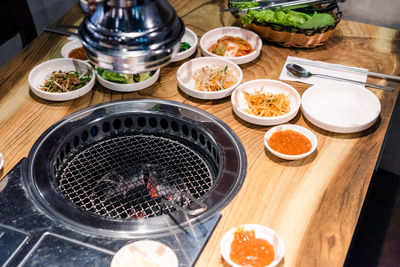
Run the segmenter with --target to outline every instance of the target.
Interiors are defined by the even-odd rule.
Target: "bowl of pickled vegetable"
[[[221,241],[220,246],[221,253],[226,262],[235,267],[246,266],[263,266],[272,267],[278,264],[282,260],[285,250],[283,241],[276,233],[276,232],[269,228],[258,224],[246,224],[231,229],[224,235]]]
[[[153,71],[144,72],[136,74],[128,74],[115,72],[108,70],[96,68],[96,72],[98,79],[99,83],[103,86],[111,90],[121,92],[132,92],[144,89],[152,85],[156,82],[158,78],[160,73],[160,69]]]
[[[84,61],[70,58],[59,58],[46,61],[33,68],[29,75],[28,79],[32,92],[36,95],[44,99],[54,101],[64,101],[74,99],[86,94],[92,89],[95,83],[95,75],[94,70],[91,65]]]

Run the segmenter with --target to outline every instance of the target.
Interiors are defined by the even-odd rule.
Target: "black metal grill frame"
[[[208,218],[228,204],[240,188],[245,177],[247,165],[245,151],[238,137],[225,123],[207,112],[191,106],[176,102],[153,99],[140,99],[136,100],[126,100],[100,104],[74,113],[55,124],[42,134],[31,150],[24,168],[25,175],[23,179],[27,192],[32,198],[37,207],[56,220],[73,228],[92,234],[104,236],[120,237],[163,234],[174,229],[180,229],[186,225]],[[62,194],[59,188],[60,171],[68,164],[70,158],[78,154],[88,146],[113,138],[134,135],[155,136],[172,140],[190,148],[205,157],[209,168],[214,177],[209,190],[198,198],[210,208],[202,214],[195,216],[190,216],[179,211],[175,211],[159,216],[152,216],[139,220],[126,219],[100,215],[79,208]],[[190,206],[197,205],[186,203]]]

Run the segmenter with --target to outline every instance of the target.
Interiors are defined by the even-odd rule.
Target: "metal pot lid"
[[[97,1],[95,10],[87,13],[84,20],[79,27],[78,33],[89,60],[97,66],[103,68],[125,73],[138,73],[146,71],[154,70],[168,64],[172,57],[176,55],[179,49],[180,41],[185,31],[185,27],[182,21],[177,15],[173,7],[165,0],[137,1],[110,0],[106,1]]]

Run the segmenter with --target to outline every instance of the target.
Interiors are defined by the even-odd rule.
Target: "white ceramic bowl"
[[[204,56],[212,56],[220,58],[223,58],[231,60],[237,64],[244,64],[249,62],[253,60],[258,57],[261,51],[262,46],[262,42],[259,36],[255,33],[246,29],[238,27],[222,27],[211,30],[207,32],[202,36],[200,40],[200,44],[201,50]],[[225,57],[216,55],[208,51],[211,46],[217,42],[217,40],[227,35],[239,37],[248,41],[253,48],[253,52],[247,55],[236,57]]]
[[[379,116],[381,109],[381,105],[379,99],[370,91],[361,86],[347,83],[335,82],[321,84],[312,86],[306,90],[302,96],[302,110],[304,115],[310,122],[323,129],[334,132],[341,133],[347,133],[358,132],[366,129],[373,125]]]
[[[185,32],[181,40],[181,42],[185,42],[189,43],[191,47],[188,49],[184,51],[180,52],[173,58],[172,58],[171,62],[174,62],[179,61],[185,59],[189,57],[195,52],[197,48],[198,38],[196,34],[191,30],[189,28],[185,28]]]
[[[32,92],[38,96],[44,99],[54,101],[64,101],[74,99],[79,97],[89,92],[93,87],[95,83],[95,73],[91,65],[84,61],[75,59],[65,58],[59,58],[46,61],[38,65],[32,69],[29,75],[28,79]],[[62,93],[54,93],[45,91],[40,88],[44,83],[46,78],[54,71],[61,71],[65,72],[70,71],[76,71],[81,74],[87,72],[88,70],[92,72],[92,77],[89,83],[84,86],[83,87],[73,91]]]
[[[289,85],[283,82],[274,80],[266,79],[259,79],[246,82],[237,87],[232,94],[231,99],[234,112],[242,119],[247,121],[251,123],[260,125],[267,126],[275,125],[284,123],[292,119],[297,115],[300,105],[300,96],[296,89]],[[280,116],[272,117],[263,117],[254,115],[247,112],[244,110],[248,109],[248,104],[244,97],[244,91],[252,94],[255,90],[259,91],[259,90],[270,93],[275,94],[283,93],[289,97],[290,103],[290,109],[289,113]]]
[[[246,224],[239,227],[243,227],[245,231],[255,230],[255,237],[264,239],[268,241],[274,248],[274,252],[275,256],[273,261],[267,266],[270,267],[276,266],[283,258],[285,248],[282,239],[271,229],[267,227],[261,225],[255,224]],[[221,240],[220,245],[221,254],[225,260],[232,266],[237,267],[242,267],[239,265],[234,263],[230,258],[230,254],[231,244],[234,238],[234,233],[239,228],[237,227],[231,229],[225,234]]]
[[[144,267],[150,266],[169,267],[178,267],[178,260],[176,255],[171,248],[162,243],[156,241],[148,240],[142,240],[126,245],[116,252],[111,262],[111,267],[123,267],[127,266]]]
[[[69,53],[74,49],[82,47],[82,45],[79,39],[75,39],[75,40],[70,41],[64,45],[61,49],[61,54],[64,58],[68,58]]]
[[[156,82],[159,77],[160,71],[160,69],[157,69],[155,73],[148,79],[144,81],[140,82],[125,84],[121,84],[113,82],[106,80],[96,73],[99,83],[106,88],[107,88],[114,91],[123,92],[132,92],[141,90],[146,88],[152,85]]]
[[[233,62],[223,58],[211,57],[200,57],[188,61],[181,65],[177,71],[177,78],[179,87],[187,94],[194,97],[201,99],[206,99],[210,100],[223,98],[229,96],[236,87],[241,83],[243,76],[242,71],[239,66],[234,63]],[[203,67],[212,65],[221,66],[227,66],[228,64],[228,68],[234,71],[238,79],[238,81],[232,86],[226,89],[214,92],[210,92],[202,91],[195,89],[195,82],[192,76],[194,72]]]
[[[314,152],[317,147],[318,143],[317,139],[314,133],[307,129],[303,127],[297,125],[287,124],[283,124],[285,125],[280,125],[273,127],[267,131],[265,135],[264,136],[264,143],[267,148],[271,153],[280,158],[288,160],[296,160],[304,158],[308,156]],[[311,144],[312,145],[311,150],[306,153],[301,154],[297,155],[288,155],[280,153],[274,150],[269,146],[268,141],[269,143],[269,138],[276,132],[282,131],[285,130],[292,130],[300,133],[310,140]]]

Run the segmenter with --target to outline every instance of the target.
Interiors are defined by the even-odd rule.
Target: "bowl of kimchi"
[[[237,64],[245,64],[257,58],[261,52],[262,42],[259,36],[255,33],[246,29],[237,27],[220,27],[207,32],[201,37],[200,42],[201,51],[204,56],[211,56],[228,59]]]
[[[233,109],[237,116],[244,120],[257,125],[269,126],[281,124],[289,121],[295,117],[298,113],[301,101],[300,95],[295,88],[283,82],[269,79],[259,79],[246,82],[237,87],[233,92],[231,96],[232,105]]]
[[[232,91],[241,83],[243,76],[241,68],[236,64],[229,60],[215,57],[200,57],[188,61],[181,65],[177,72],[177,79],[179,88],[187,94],[196,98],[210,100],[223,98],[231,95]]]

